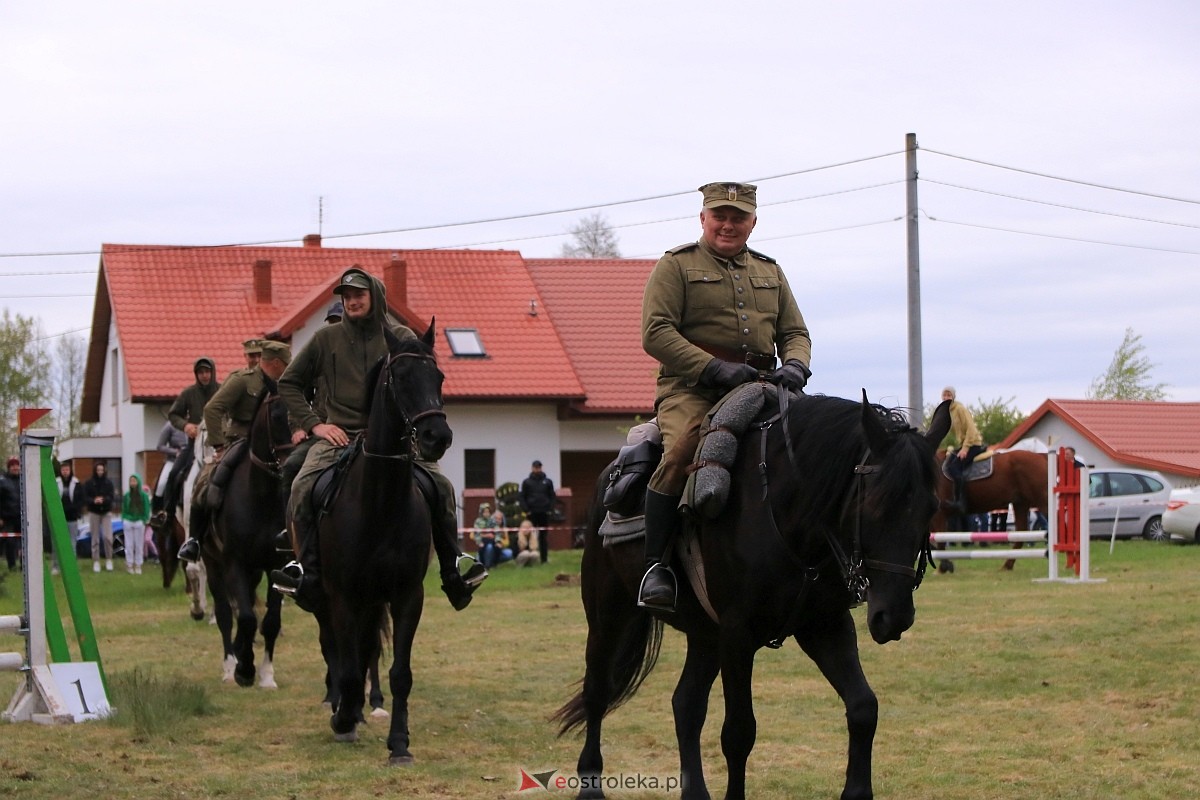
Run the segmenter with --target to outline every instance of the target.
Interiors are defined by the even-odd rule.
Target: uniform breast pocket
[[[728,303],[728,289],[721,273],[714,270],[691,269],[687,270],[687,305],[689,309],[722,308]]]
[[[761,312],[776,314],[779,309],[779,301],[780,283],[777,279],[770,277],[761,277],[751,276],[750,280],[753,292],[756,309]]]

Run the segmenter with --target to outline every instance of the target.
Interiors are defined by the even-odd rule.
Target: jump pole
[[[935,543],[1044,543],[1045,547],[1029,549],[934,550],[934,557],[954,560],[967,559],[1014,559],[1047,558],[1049,575],[1034,582],[1104,582],[1090,577],[1090,533],[1086,514],[1081,513],[1081,487],[1088,484],[1087,467],[1076,468],[1073,463],[1063,470],[1063,480],[1059,480],[1059,456],[1057,450],[1054,457],[1047,457],[1047,531],[979,532],[955,532],[931,533],[930,540]],[[1060,577],[1058,558],[1059,553],[1066,553],[1068,567],[1074,572],[1074,577]]]
[[[50,451],[56,432],[41,430],[21,434],[21,457],[22,551],[25,615],[0,617],[0,633],[17,633],[26,637],[25,653],[0,653],[0,667],[27,673],[2,716],[5,721],[59,724],[99,718],[111,713],[76,560],[55,484]],[[44,508],[49,512],[51,533],[60,556],[61,572],[85,659],[92,654],[95,660],[70,663],[54,593],[46,574],[42,534]],[[51,663],[50,654],[63,661]],[[52,619],[46,609],[53,608]]]

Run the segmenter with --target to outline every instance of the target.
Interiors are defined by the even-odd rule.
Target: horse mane
[[[793,400],[788,409],[788,424],[797,481],[803,484],[809,503],[800,509],[802,525],[837,526],[855,477],[854,469],[868,455],[869,447],[862,423],[862,406],[860,402],[820,395],[805,395]],[[923,438],[913,429],[898,410],[873,404],[869,406],[890,436],[890,444],[883,453],[874,453],[882,468],[869,483],[869,492],[865,500],[868,507],[887,508],[907,500],[917,475],[932,481],[931,453]]]

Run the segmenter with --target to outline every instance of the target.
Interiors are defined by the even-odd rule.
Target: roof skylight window
[[[444,330],[449,345],[454,356],[471,357],[485,357],[487,354],[480,337],[477,329],[471,328],[449,328]]]

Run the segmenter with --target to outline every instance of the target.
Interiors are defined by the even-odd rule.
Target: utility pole
[[[923,422],[923,395],[921,315],[917,183],[917,145],[915,133],[907,133],[906,139],[907,261],[908,339],[908,381],[909,421],[916,426]]]

